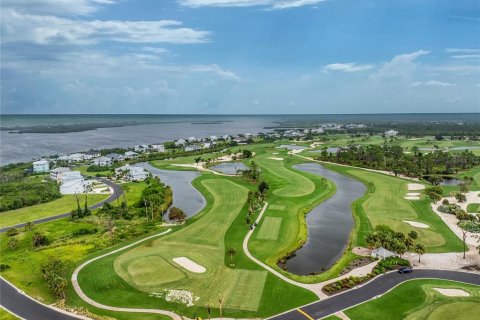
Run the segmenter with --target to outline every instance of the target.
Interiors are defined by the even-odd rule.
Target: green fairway
[[[406,320],[423,319],[432,320],[455,319],[473,319],[477,317],[480,312],[480,287],[456,282],[441,280],[412,280],[401,284],[397,287],[379,298],[372,300],[347,310],[343,312],[353,320],[361,320],[365,319],[374,320],[382,320],[384,319],[395,320],[408,319]],[[449,297],[442,294],[433,288],[450,289],[459,289],[468,292],[471,296],[461,297]]]
[[[328,164],[327,167],[374,185],[374,191],[367,197],[362,206],[372,226],[383,224],[389,226],[393,229],[400,232],[407,233],[414,229],[418,234],[418,241],[426,245],[429,252],[458,252],[462,250],[462,245],[460,240],[432,210],[428,199],[416,200],[411,201],[404,199],[404,195],[409,192],[407,186],[409,181],[394,177],[359,169]],[[415,228],[403,221],[417,221],[429,225],[429,228]]]
[[[77,207],[76,200],[73,195],[64,195],[62,198],[46,203],[14,210],[4,212],[0,214],[0,227],[5,227],[48,217],[66,213]],[[88,194],[88,202],[92,205],[108,198],[109,194]],[[81,204],[83,207],[84,198],[82,194],[81,199]]]
[[[20,319],[9,312],[4,309],[0,307],[0,320],[17,320]]]
[[[262,240],[277,240],[278,238],[279,233],[282,221],[282,217],[273,217],[267,216],[264,220],[257,234],[256,238]]]

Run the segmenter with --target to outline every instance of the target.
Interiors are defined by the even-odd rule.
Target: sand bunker
[[[206,268],[198,264],[186,257],[180,257],[176,258],[173,258],[173,261],[177,264],[189,271],[190,271],[194,273],[202,273],[206,272]]]
[[[404,198],[408,200],[420,200],[420,193],[407,193],[405,197]]]
[[[425,185],[416,183],[409,183],[408,186],[408,190],[413,191],[421,190],[425,189]]]
[[[282,161],[283,159],[284,158],[276,157],[269,157],[269,159],[273,160],[277,160]]]
[[[421,228],[428,228],[430,227],[426,224],[418,222],[412,221],[408,221],[404,220],[403,222],[404,222],[414,227]]]
[[[461,297],[470,296],[470,293],[460,289],[448,289],[438,288],[434,288],[434,289],[443,295],[451,297],[456,297],[460,296]]]

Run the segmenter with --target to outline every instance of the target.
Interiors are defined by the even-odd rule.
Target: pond
[[[210,167],[210,169],[220,172],[224,174],[235,175],[238,169],[239,170],[243,170],[250,169],[242,162],[224,162]]]
[[[443,177],[443,179],[440,183],[440,185],[445,186],[456,186],[463,181],[455,178],[449,177]]]
[[[285,148],[289,150],[303,150],[307,148],[305,146],[291,145],[281,145],[277,148]]]
[[[450,150],[454,150],[458,151],[458,150],[462,151],[460,150],[471,150],[480,149],[480,146],[464,146],[460,147],[452,147],[448,149]]]
[[[327,153],[337,153],[337,151],[341,148],[337,147],[328,147],[327,149]],[[318,152],[319,153],[323,152],[323,149],[317,149],[319,150],[315,150],[314,152]]]
[[[206,201],[202,194],[191,184],[193,180],[201,174],[199,172],[191,171],[178,171],[158,169],[147,163],[140,163],[136,166],[140,166],[154,175],[159,177],[161,181],[172,188],[173,194],[173,206],[180,208],[184,211],[188,218],[192,217],[203,209],[206,203]],[[166,220],[168,220],[166,214],[165,216]]]
[[[351,208],[351,203],[365,194],[366,188],[361,182],[333,171],[327,169],[321,165],[316,163],[306,163],[293,166],[296,169],[321,176],[333,182],[336,186],[336,193],[331,197],[314,208],[306,217],[308,232],[308,237],[304,246],[298,250],[292,258],[288,259],[285,266],[289,272],[300,275],[306,275],[314,273],[319,273],[328,269],[341,257],[349,241],[349,236],[354,224]]]

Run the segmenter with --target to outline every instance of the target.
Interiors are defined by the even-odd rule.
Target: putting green
[[[282,219],[281,217],[273,217],[267,216],[264,220],[261,225],[261,227],[257,234],[256,238],[262,240],[277,240],[278,238],[279,232],[281,227]]]
[[[213,198],[213,205],[206,208],[204,212],[200,213],[201,217],[194,223],[175,233],[153,241],[150,245],[143,245],[128,251],[115,259],[114,266],[116,273],[128,283],[139,290],[150,293],[173,289],[190,291],[194,296],[194,305],[201,306],[208,302],[213,307],[217,307],[219,297],[224,299],[223,307],[242,310],[254,311],[258,309],[267,275],[266,271],[258,271],[226,268],[224,263],[225,253],[224,238],[227,230],[242,209],[247,199],[248,189],[225,178],[212,176],[211,178],[202,180],[201,184]],[[205,267],[207,272],[200,274],[190,272],[170,262],[174,257],[186,257]],[[145,274],[141,275],[139,270],[144,270]]]
[[[267,156],[257,156],[256,161],[263,171],[267,171],[271,178],[269,181],[274,194],[281,197],[298,197],[308,195],[315,191],[315,184],[311,180],[301,173],[290,169],[284,166],[284,162],[269,159]]]
[[[270,205],[269,208],[271,210],[278,210],[280,211],[285,210],[286,206],[284,205]]]

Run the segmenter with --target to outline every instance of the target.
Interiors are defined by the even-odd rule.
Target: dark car
[[[399,269],[398,272],[402,274],[406,273],[410,273],[414,271],[413,270],[411,267],[403,267]]]

